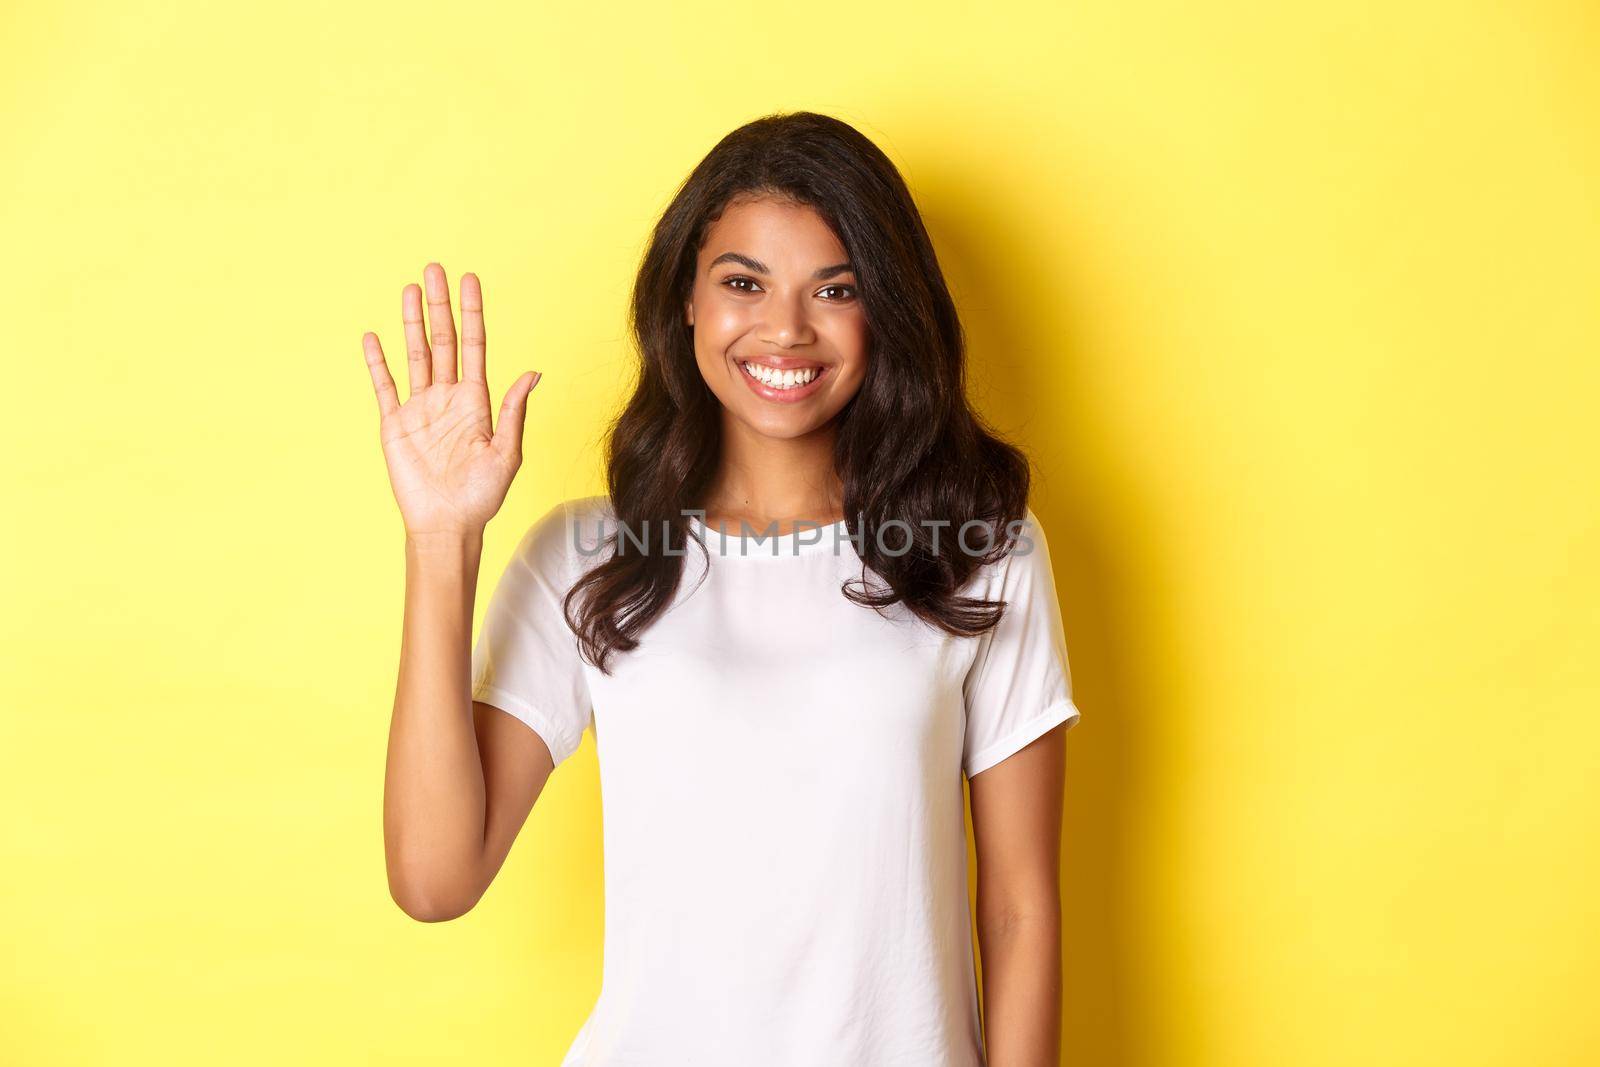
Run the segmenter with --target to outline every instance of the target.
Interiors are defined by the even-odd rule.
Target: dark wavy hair
[[[632,289],[631,326],[641,361],[633,395],[609,428],[606,448],[609,498],[620,530],[604,540],[615,547],[568,592],[563,608],[585,657],[604,673],[610,653],[637,648],[638,637],[674,600],[690,535],[686,513],[699,510],[719,464],[721,406],[697,368],[692,331],[682,318],[707,230],[735,197],[768,196],[812,206],[835,232],[853,263],[871,338],[870,358],[860,390],[837,415],[834,461],[842,486],[847,530],[853,537],[897,518],[909,527],[910,547],[898,555],[885,552],[873,532],[859,538],[863,574],[840,587],[847,599],[875,610],[900,602],[922,619],[954,635],[978,636],[1000,621],[1005,603],[957,595],[977,568],[1006,554],[1028,506],[1030,475],[1027,455],[990,431],[966,400],[964,333],[923,221],[901,176],[889,158],[861,132],[836,118],[805,111],[761,116],[723,137],[680,186],[656,225]],[[984,553],[948,548],[966,522],[987,526]],[[662,531],[671,552],[637,544],[638,531]],[[892,550],[907,542],[906,532],[884,536]],[[868,568],[888,586],[868,589]]]

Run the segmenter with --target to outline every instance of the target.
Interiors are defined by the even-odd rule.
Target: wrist
[[[407,530],[405,538],[405,549],[408,557],[428,561],[476,561],[482,549],[483,533],[482,529],[463,529],[459,530],[417,532]]]

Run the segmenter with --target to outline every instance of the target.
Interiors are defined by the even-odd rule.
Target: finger
[[[422,307],[422,293],[420,287],[412,283],[404,287],[402,295],[402,315],[408,362],[408,380],[409,396],[414,396],[428,387],[432,382],[431,356],[425,334]]]
[[[541,371],[523,373],[509,389],[501,406],[500,415],[493,437],[492,446],[509,461],[515,462],[520,460],[528,395],[542,376]]]
[[[400,405],[395,384],[389,371],[377,336],[373,333],[368,332],[363,335],[362,340],[365,358],[376,395],[381,418],[386,416],[399,409]]]
[[[486,384],[485,368],[486,362],[486,342],[483,316],[481,285],[476,275],[470,272],[462,275],[460,281],[460,301],[462,324],[461,348],[462,380]]]
[[[432,367],[432,378],[435,383],[453,383],[457,380],[456,369],[456,339],[447,280],[442,266],[435,262],[427,265],[424,271],[424,283],[428,306],[429,334],[433,356]]]

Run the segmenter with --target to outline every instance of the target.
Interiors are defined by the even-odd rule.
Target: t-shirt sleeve
[[[564,618],[563,598],[579,574],[571,533],[570,502],[561,502],[530,526],[520,541],[491,594],[471,659],[472,699],[497,707],[525,723],[543,739],[556,765],[576,751],[593,710],[577,639]]]
[[[1002,620],[979,638],[978,648],[964,683],[966,718],[962,765],[969,778],[1005,759],[1064,721],[1069,729],[1081,715],[1072,698],[1070,672],[1062,622],[1046,537],[1030,507],[1018,538],[1009,553],[995,564],[987,596],[1007,602]]]

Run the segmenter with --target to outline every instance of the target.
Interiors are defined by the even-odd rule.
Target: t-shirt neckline
[[[825,525],[800,525],[783,534],[764,534],[764,527],[744,524],[752,532],[744,534],[740,523],[724,523],[719,527],[709,526],[696,515],[688,516],[692,536],[696,536],[712,551],[720,549],[722,555],[734,558],[769,558],[811,554],[834,551],[842,553],[847,545],[853,547],[845,518]]]

